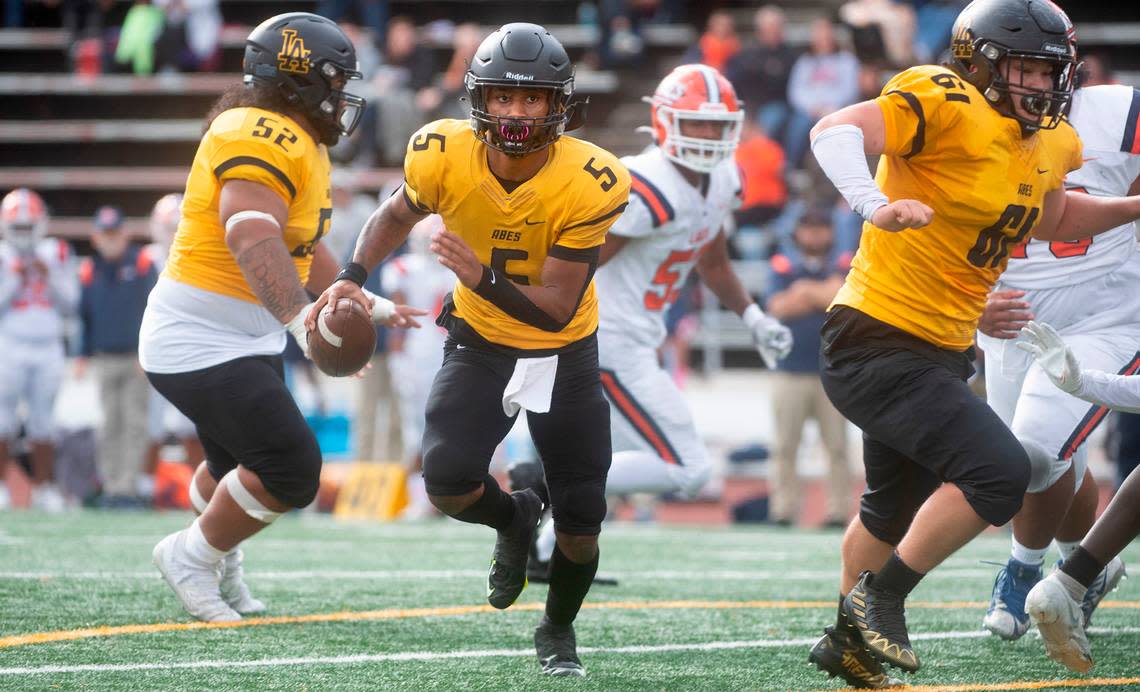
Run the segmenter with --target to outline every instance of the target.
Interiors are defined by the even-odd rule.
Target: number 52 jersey
[[[565,135],[551,144],[548,160],[535,175],[508,193],[488,167],[486,146],[476,139],[467,120],[438,120],[423,127],[411,138],[404,161],[406,202],[423,213],[439,213],[447,229],[460,236],[472,249],[482,264],[495,268],[497,274],[521,285],[540,284],[543,265],[548,255],[596,264],[597,251],[604,242],[606,231],[626,208],[630,185],[629,173],[616,156],[594,145]],[[594,334],[598,324],[598,309],[593,280],[589,280],[573,318],[560,332],[549,332],[519,321],[457,281],[453,292],[454,316],[461,319],[484,340],[515,351],[553,351]]]
[[[892,202],[903,199],[919,200],[934,209],[933,222],[926,227],[890,233],[866,222],[851,270],[834,303],[849,306],[940,347],[960,352],[970,348],[989,291],[1005,267],[1012,249],[1027,238],[1040,219],[1045,194],[1062,186],[1065,175],[1081,166],[1081,143],[1069,123],[1022,138],[1020,125],[988,105],[983,94],[950,70],[934,66],[920,66],[903,71],[889,82],[878,99],[885,123],[885,144],[876,175],[877,184]]]

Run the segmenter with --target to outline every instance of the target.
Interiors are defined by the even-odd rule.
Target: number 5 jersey
[[[202,138],[188,178],[179,225],[163,272],[149,299],[140,334],[140,360],[145,370],[158,373],[184,372],[204,368],[243,356],[279,354],[285,346],[285,328],[260,302],[247,283],[225,240],[226,233],[218,212],[222,185],[229,180],[248,180],[274,190],[288,205],[288,219],[282,235],[303,286],[307,282],[314,249],[331,222],[330,163],[326,147],[317,143],[295,121],[281,114],[256,108],[234,108],[218,115]]]
[[[900,73],[886,85],[877,100],[885,121],[885,142],[875,181],[890,200],[914,199],[929,205],[935,213],[930,225],[891,233],[866,222],[850,274],[833,303],[851,307],[947,350],[964,351],[970,347],[988,293],[1005,267],[1012,249],[1025,240],[1040,219],[1045,194],[1062,186],[1065,175],[1081,166],[1081,142],[1068,122],[1023,138],[1020,123],[997,112],[977,89],[946,68],[922,65]]]
[[[630,203],[625,213],[610,229],[610,233],[628,238],[627,244],[597,271],[600,300],[600,331],[604,338],[620,338],[637,345],[657,348],[666,337],[665,313],[675,301],[703,250],[721,231],[730,213],[739,206],[741,183],[736,164],[731,158],[722,162],[708,174],[707,189],[702,191],[688,182],[657,146],[644,153],[621,158],[631,173]]]

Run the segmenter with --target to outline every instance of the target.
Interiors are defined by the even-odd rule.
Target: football
[[[376,341],[375,327],[365,309],[350,299],[341,298],[335,306],[331,303],[325,305],[318,316],[317,328],[308,334],[309,356],[322,372],[334,377],[342,377],[355,374],[367,364],[375,351]]]

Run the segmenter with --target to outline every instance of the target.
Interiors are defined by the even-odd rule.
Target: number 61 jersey
[[[669,307],[674,303],[703,250],[721,231],[730,213],[739,206],[741,182],[735,161],[730,158],[722,162],[709,173],[708,187],[705,193],[689,183],[657,146],[644,153],[622,158],[632,177],[630,205],[620,220],[610,229],[610,233],[630,238],[628,243],[598,270],[597,279],[600,296],[601,331],[608,337],[619,336],[639,345],[657,348],[667,336],[664,317]]]
[[[1127,196],[1140,171],[1140,91],[1124,85],[1102,85],[1078,89],[1074,94],[1069,120],[1082,139],[1085,164],[1067,177],[1065,184],[1069,189],[1093,195],[1115,197]],[[1013,249],[1010,262],[1000,279],[1003,287],[1032,290],[1074,285],[1113,272],[1136,254],[1134,224],[1130,223],[1096,236],[1075,241],[1030,241]]]
[[[260,302],[245,280],[226,243],[225,234],[219,215],[219,198],[223,183],[233,178],[263,184],[278,193],[288,206],[288,220],[282,236],[303,284],[307,282],[312,257],[317,243],[328,229],[331,218],[330,163],[326,148],[318,144],[293,120],[281,114],[256,108],[236,108],[219,113],[204,135],[192,165],[182,206],[182,216],[163,275],[182,283],[254,303]]]
[[[885,143],[875,179],[890,201],[913,199],[929,205],[935,213],[929,226],[890,233],[866,222],[852,268],[834,303],[847,305],[942,348],[963,352],[971,346],[987,295],[1005,267],[1012,249],[1027,238],[1040,219],[1045,194],[1062,186],[1065,175],[1081,166],[1081,143],[1069,123],[1022,138],[1020,123],[995,111],[976,88],[945,67],[921,66],[900,72],[884,88],[877,101],[885,122]]]
[[[446,228],[461,237],[475,253],[480,263],[493,267],[497,274],[521,285],[541,285],[542,269],[547,256],[590,264],[592,273],[607,230],[626,208],[630,184],[628,171],[614,155],[590,143],[563,135],[550,145],[548,160],[535,175],[508,192],[488,167],[486,146],[476,138],[468,121],[447,119],[427,124],[411,137],[404,162],[406,203],[424,213],[439,213]],[[453,291],[454,309],[451,316],[460,319],[484,340],[513,351],[553,351],[589,336],[598,329],[597,301],[592,277],[585,287],[574,316],[560,332],[545,331],[511,316],[457,281]]]

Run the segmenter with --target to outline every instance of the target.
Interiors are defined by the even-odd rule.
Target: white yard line
[[[460,659],[517,657],[534,657],[533,648],[519,649],[497,649],[441,652],[435,651],[401,652],[374,654],[277,658],[254,660],[217,660],[156,663],[100,664],[57,665],[0,668],[0,676],[89,673],[104,673],[198,669],[258,668],[273,667],[327,665],[351,665],[388,662],[453,660]],[[683,644],[641,645],[617,647],[583,647],[578,650],[582,654],[644,654],[772,648],[813,645],[819,637],[804,638],[708,642]],[[979,630],[915,633],[912,640],[943,640],[983,638],[991,636],[988,632]],[[1140,627],[1117,628],[1091,628],[1091,632],[1109,634],[1140,634]]]
[[[602,570],[601,575],[634,581],[649,581],[670,580],[693,581],[723,580],[730,581],[790,581],[824,579],[836,579],[836,569],[814,570],[650,570],[646,571]],[[278,580],[282,581],[319,579],[364,580],[434,579],[438,580],[476,578],[486,575],[484,569],[456,570],[426,570],[408,569],[379,570],[246,570],[246,578],[252,580]],[[0,571],[0,579],[27,580],[62,579],[110,580],[119,579],[150,579],[158,576],[155,570],[95,570],[71,571],[55,568],[48,570]],[[934,571],[927,580],[993,577],[994,571],[990,569],[947,569]]]

